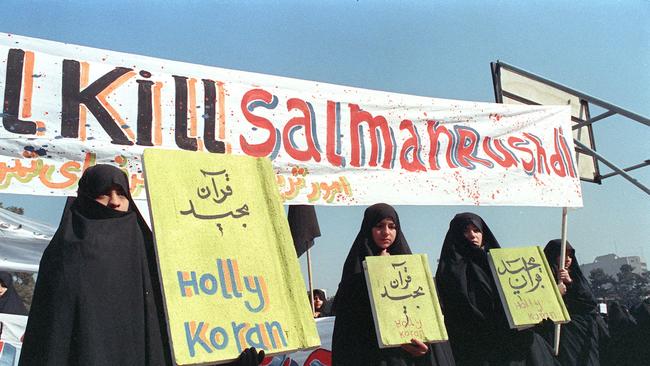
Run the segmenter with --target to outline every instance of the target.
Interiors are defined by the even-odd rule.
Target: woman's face
[[[567,269],[569,268],[572,262],[572,258],[569,253],[568,250],[565,256],[564,268]],[[556,260],[556,264],[559,263],[560,259],[559,255],[558,258]]]
[[[129,208],[129,201],[125,193],[122,188],[118,185],[113,185],[105,192],[104,192],[94,199],[101,204],[117,211],[123,212],[127,212]]]
[[[474,245],[480,247],[482,247],[483,243],[482,242],[482,233],[478,227],[473,224],[469,223],[465,228],[463,234],[466,239]]]
[[[315,310],[320,310],[323,305],[324,301],[322,300],[320,296],[316,295],[313,300],[314,300],[314,306]]]
[[[377,223],[371,230],[373,239],[377,247],[383,250],[388,249],[392,245],[395,240],[397,231],[396,226],[394,222],[391,218],[385,218]]]
[[[9,288],[5,287],[4,283],[1,283],[0,281],[0,297],[3,296],[8,289]]]

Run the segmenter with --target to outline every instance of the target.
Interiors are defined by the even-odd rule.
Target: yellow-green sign
[[[245,348],[253,346],[270,354],[316,347],[320,342],[307,298],[306,291],[270,161],[263,158],[179,151],[149,149],[144,152],[144,163],[149,200],[173,354],[177,364],[185,365],[234,360]]]
[[[365,257],[364,267],[368,289],[373,311],[379,346],[382,348],[395,347],[405,343],[410,343],[412,338],[416,338],[427,343],[444,341],[448,339],[433,279],[426,254],[410,255],[380,256]]]
[[[565,323],[570,321],[570,317],[560,294],[545,256],[541,248],[537,246],[532,247],[491,249],[489,253],[489,263],[498,287],[503,305],[509,321],[511,328],[525,328],[537,324],[543,320],[549,318],[555,323]]]

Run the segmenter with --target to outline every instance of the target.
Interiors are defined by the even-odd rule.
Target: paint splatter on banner
[[[335,205],[360,205],[386,201],[397,204],[582,206],[581,187],[575,164],[568,106],[521,106],[439,99],[368,90],[183,63],[0,33],[0,84],[4,98],[0,136],[0,192],[45,195],[72,195],[84,168],[95,163],[113,163],[129,173],[135,199],[143,199],[142,150],[149,147],[267,157],[272,160],[281,197],[287,203]]]

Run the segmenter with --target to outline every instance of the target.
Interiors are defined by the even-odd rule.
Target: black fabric
[[[3,271],[4,272],[0,272],[0,284],[7,289],[4,294],[0,298],[0,313],[20,315],[27,315],[27,310],[24,305],[20,297],[16,291],[13,285],[13,278],[11,274]]]
[[[608,365],[626,366],[641,365],[650,365],[650,347],[648,344],[650,337],[650,299],[645,299],[644,301],[636,305],[629,310],[636,323],[632,327],[616,337],[612,339],[609,349]]]
[[[117,168],[105,164],[86,169],[79,183],[78,198],[66,209],[59,227],[42,257],[21,354],[20,365],[165,365],[171,363],[162,305],[162,299],[154,254],[152,235],[131,199],[126,175]],[[108,189],[117,184],[126,194],[129,201],[129,212],[118,212],[93,200]]]
[[[571,264],[567,269],[572,280],[571,284],[566,285],[567,290],[563,298],[571,319],[570,323],[563,324],[561,328],[559,360],[561,364],[566,366],[573,365],[596,366],[600,365],[600,350],[601,338],[608,337],[608,330],[601,325],[597,302],[593,295],[588,282],[581,270],[575,255],[575,250],[567,241],[566,246],[566,254],[571,257]],[[558,279],[559,265],[558,259],[561,253],[561,239],[549,241],[544,250],[547,260],[551,267],[554,277]],[[553,338],[553,333],[551,329],[546,335],[549,340]]]
[[[391,218],[396,225],[397,233],[394,243],[387,250],[392,255],[411,254],[411,251],[402,233],[398,215],[390,205],[380,203],[371,206],[366,209],[361,227],[351,248],[344,265],[342,277],[335,299],[334,309],[336,316],[332,341],[332,366],[357,366],[361,365],[375,366],[454,365],[453,357],[448,343],[429,345],[429,352],[421,357],[413,357],[401,348],[390,348],[380,349],[378,345],[369,297],[362,264],[365,257],[377,254],[380,250],[373,242],[371,230],[374,225],[386,218]]]
[[[257,351],[255,347],[253,347],[244,349],[237,359],[232,363],[228,365],[235,366],[256,366],[260,364],[263,360],[265,356],[265,352],[263,350]]]
[[[471,213],[460,213],[452,219],[444,241],[436,275],[436,281],[450,342],[457,365],[552,365],[557,363],[547,342],[531,329],[520,331],[510,329],[488,264],[487,251],[501,246],[481,216]],[[473,224],[482,231],[483,246],[479,247],[473,244],[464,237],[464,230],[469,224]]]
[[[314,239],[321,235],[315,210],[314,206],[310,205],[290,205],[288,211],[288,221],[290,229],[297,255],[299,257],[310,248],[314,245]]]
[[[610,301],[607,306],[607,321],[611,337],[615,339],[619,338],[627,333],[635,327],[637,323],[633,316],[630,313],[628,309],[617,301]]]

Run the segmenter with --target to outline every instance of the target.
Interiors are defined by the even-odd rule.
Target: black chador
[[[341,281],[335,299],[334,310],[336,317],[332,341],[332,356],[333,366],[405,366],[454,365],[453,357],[448,343],[429,345],[429,350],[423,355],[416,358],[401,348],[379,348],[371,308],[368,291],[362,264],[365,257],[377,255],[380,249],[375,244],[372,237],[371,230],[375,225],[384,219],[389,218],[394,222],[397,232],[394,241],[387,250],[390,255],[411,254],[411,251],[402,233],[397,213],[392,207],[386,204],[375,204],[366,209],[360,230],[350,250],[344,265]]]
[[[77,199],[67,205],[59,227],[42,258],[21,354],[20,365],[166,365],[171,361],[164,346],[167,342],[162,309],[162,301],[154,257],[152,236],[131,198],[126,175],[117,168],[107,165],[97,165],[86,170],[80,180]],[[94,200],[113,186],[119,186],[129,200],[128,210],[121,213]]]
[[[472,213],[461,213],[453,218],[445,238],[436,275],[436,281],[450,342],[457,365],[554,365],[556,362],[549,344],[539,335],[530,330],[510,330],[487,259],[487,251],[500,247],[497,240],[481,217]],[[471,232],[480,233],[481,239],[477,239],[475,234],[471,242],[465,234],[469,228]]]

